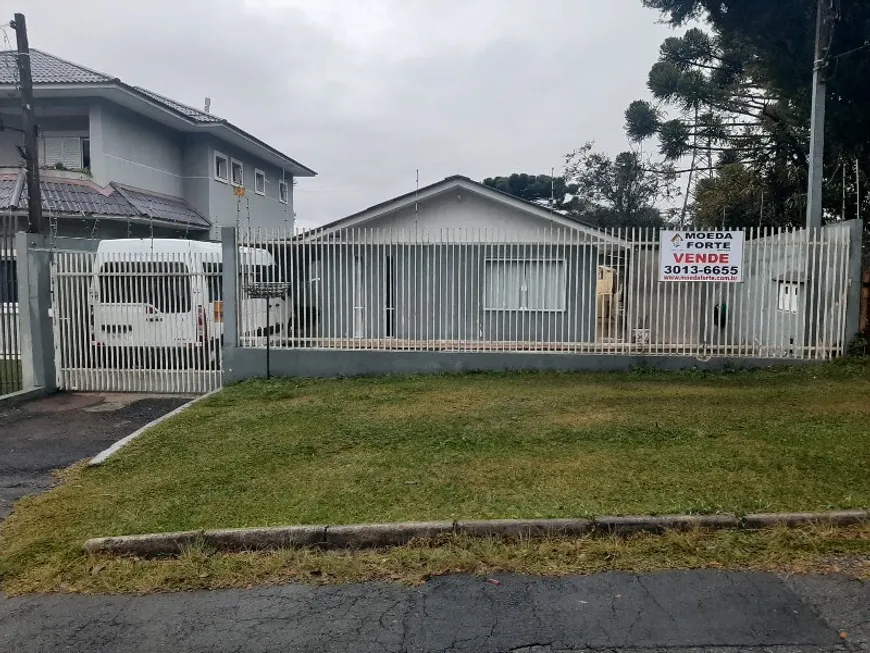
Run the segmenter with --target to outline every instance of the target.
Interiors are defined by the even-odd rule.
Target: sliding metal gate
[[[58,387],[65,390],[196,394],[218,389],[221,384],[221,345],[223,334],[223,307],[220,278],[221,266],[217,254],[132,254],[98,255],[88,252],[54,252],[52,276],[55,351]]]

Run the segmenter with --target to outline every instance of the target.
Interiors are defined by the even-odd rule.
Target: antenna
[[[206,97],[205,100],[204,107],[204,111],[207,115],[208,114],[210,113],[211,105],[211,101],[212,101],[210,97]]]
[[[555,186],[554,173],[555,171],[554,166],[551,170],[551,190],[550,205],[550,209],[553,210],[554,208]]]
[[[415,199],[414,210],[415,212],[415,231],[417,227],[418,209],[419,182],[419,167],[416,171],[416,176]]]

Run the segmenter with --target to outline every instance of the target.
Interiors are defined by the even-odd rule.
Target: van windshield
[[[146,262],[109,262],[102,265],[99,271],[100,302],[107,304],[142,304],[151,306],[161,313],[183,313],[191,311],[191,278],[189,269],[183,262],[168,262],[148,261]]]

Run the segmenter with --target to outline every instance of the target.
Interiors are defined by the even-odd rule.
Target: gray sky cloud
[[[422,185],[456,173],[476,178],[521,171],[544,173],[561,168],[565,154],[590,139],[612,154],[626,148],[622,113],[630,101],[645,94],[646,75],[668,30],[637,0],[332,0],[154,0],[148,2],[28,0],[18,9],[26,12],[33,46],[198,107],[206,96],[213,98],[212,110],[320,172],[318,178],[301,180],[295,189],[297,220],[309,226],[332,220],[412,189],[417,167]]]

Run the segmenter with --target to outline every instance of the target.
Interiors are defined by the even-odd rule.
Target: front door
[[[364,334],[365,312],[365,296],[363,268],[363,262],[360,256],[354,256],[353,281],[353,337],[357,339],[363,338]]]

